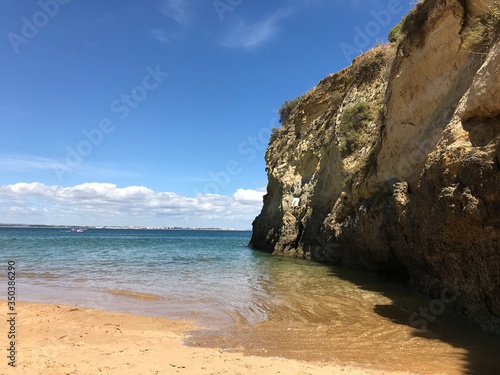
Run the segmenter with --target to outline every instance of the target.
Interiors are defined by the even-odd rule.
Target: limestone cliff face
[[[498,6],[494,1],[483,1],[480,8],[474,2],[454,0],[427,0],[420,3],[403,25],[405,35],[400,43],[378,47],[357,58],[350,67],[328,77],[298,100],[284,120],[282,129],[272,136],[266,155],[269,182],[262,212],[254,221],[251,246],[278,254],[300,257],[365,269],[406,281],[431,295],[439,295],[445,287],[456,299],[456,306],[486,329],[500,334],[500,42],[493,40],[484,51],[477,53],[464,47],[472,15],[477,16]]]

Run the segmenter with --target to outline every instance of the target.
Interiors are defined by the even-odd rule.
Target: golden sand
[[[327,364],[318,364],[286,359],[255,356],[246,356],[240,353],[229,353],[224,350],[190,347],[184,345],[183,340],[189,331],[197,329],[191,322],[179,321],[117,313],[59,305],[32,303],[18,303],[16,307],[16,368],[8,366],[8,357],[1,355],[0,374],[66,375],[71,374],[85,375],[106,374],[126,375],[131,374],[149,375],[158,374],[300,374],[322,375],[341,374],[389,374],[389,372],[356,368],[333,363]],[[7,317],[7,306],[5,301],[0,301],[0,309]],[[8,332],[6,319],[2,319],[1,330]],[[2,334],[1,344],[7,349],[7,336]]]

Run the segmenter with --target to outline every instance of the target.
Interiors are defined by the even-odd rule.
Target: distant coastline
[[[203,228],[181,227],[164,227],[142,226],[95,226],[73,225],[54,225],[32,224],[12,224],[0,223],[0,228],[15,228],[48,229],[52,228],[57,229],[68,229],[72,228],[79,229],[98,229],[121,230],[169,230],[212,231],[251,231],[251,229],[244,229],[222,228]]]

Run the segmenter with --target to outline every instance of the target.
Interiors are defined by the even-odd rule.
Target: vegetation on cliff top
[[[318,86],[322,85],[323,82],[327,82],[330,77],[337,77],[336,91],[331,97],[332,108],[336,110],[341,104],[344,97],[344,91],[351,85],[370,85],[379,77],[381,73],[392,61],[392,52],[395,47],[388,44],[379,46],[365,53],[354,60],[352,66],[331,75],[319,83]],[[285,101],[282,106],[278,111],[279,121],[282,125],[287,120],[305,99],[310,100],[310,95],[307,93],[296,97],[295,99]]]
[[[405,15],[401,21],[389,32],[388,37],[389,42],[394,43],[399,43],[404,37],[409,35],[414,36],[420,33],[419,39],[419,43],[422,43],[423,33],[422,35],[421,30],[427,19],[428,15],[428,9],[424,9],[422,5],[423,1],[414,1],[415,8],[411,9],[409,13]]]
[[[500,38],[500,2],[496,1],[492,6],[488,7],[488,11],[481,15],[474,18],[472,26],[466,31],[464,42],[464,47],[473,53],[477,53],[482,54],[489,50],[494,43]]]
[[[471,26],[466,31],[464,41],[464,47],[468,50],[474,53],[484,53],[500,38],[500,2],[496,0],[492,6],[487,6],[485,13],[474,18]],[[389,32],[388,39],[390,43],[399,43],[404,37],[408,37],[417,41],[417,45],[422,45],[425,41],[425,33],[421,31],[428,19],[430,13],[429,8],[433,6],[432,2],[419,1],[411,11]]]
[[[404,35],[402,31],[403,24],[405,23],[406,19],[410,16],[415,12],[415,8],[414,8],[396,25],[391,30],[388,35],[388,38],[389,42],[394,43],[398,43],[403,39]]]
[[[357,85],[364,84],[370,84],[379,76],[381,71],[385,67],[388,62],[385,51],[382,48],[374,53],[367,53],[360,59],[358,63],[353,66],[353,80]]]
[[[294,99],[289,101],[287,100],[278,111],[279,117],[279,122],[282,123],[290,116],[292,112],[297,106],[301,100],[303,96],[299,96]]]

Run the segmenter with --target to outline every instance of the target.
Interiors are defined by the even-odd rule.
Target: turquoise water
[[[196,332],[187,341],[190,345],[213,346],[230,350],[308,360],[349,363],[389,370],[411,371],[423,374],[445,373],[450,374],[488,373],[500,367],[498,354],[500,339],[484,333],[460,317],[448,306],[429,323],[425,331],[411,325],[411,315],[431,305],[431,300],[416,293],[401,285],[382,282],[372,275],[299,260],[276,257],[249,249],[250,232],[216,231],[163,231],[91,229],[84,233],[72,233],[64,229],[20,229],[0,228],[0,284],[7,282],[7,262],[16,261],[16,298],[25,301],[67,304],[138,314],[190,320],[210,329]]]
[[[265,320],[265,311],[253,306],[254,295],[262,292],[254,281],[262,277],[262,267],[274,260],[267,255],[250,250],[247,246],[252,232],[221,231],[157,230],[120,230],[90,229],[84,233],[72,233],[65,229],[21,229],[1,228],[0,233],[0,246],[2,250],[2,263],[12,260],[16,262],[18,271],[19,298],[32,301],[49,302],[77,302],[80,297],[82,303],[95,307],[165,316],[181,316],[198,315],[200,320],[227,322],[235,310],[246,312],[250,320]],[[127,306],[127,301],[137,300]]]

